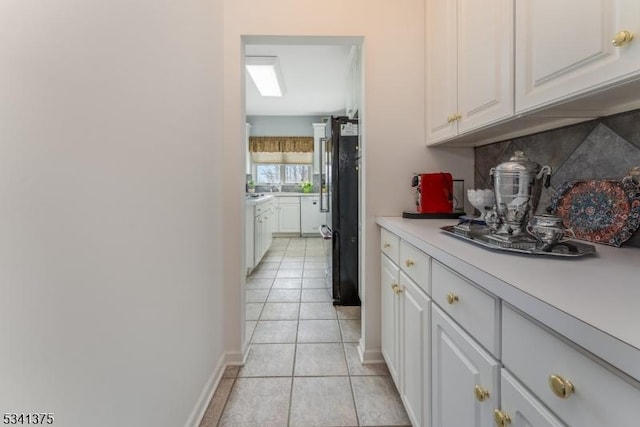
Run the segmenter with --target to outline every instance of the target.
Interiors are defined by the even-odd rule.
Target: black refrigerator
[[[320,210],[326,214],[325,223],[319,231],[325,240],[325,251],[327,262],[326,275],[327,287],[333,298],[334,305],[360,305],[359,290],[359,252],[358,248],[359,196],[359,131],[358,120],[345,117],[332,117],[327,125],[326,138],[321,140],[320,155],[321,184],[320,201]]]

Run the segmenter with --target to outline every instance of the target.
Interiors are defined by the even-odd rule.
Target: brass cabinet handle
[[[458,302],[459,301],[459,297],[456,295],[452,293],[448,293],[447,296],[447,300],[450,305],[452,305]]]
[[[458,113],[457,113],[453,116],[453,120],[456,121],[460,120],[463,117]]]
[[[383,247],[386,248],[390,248],[391,244],[387,242],[384,242],[384,243]]]
[[[452,123],[454,120],[454,115],[451,115],[447,117],[447,123]]]
[[[626,45],[628,44],[633,40],[634,36],[630,31],[626,30],[622,30],[615,35],[611,42],[613,46],[617,47],[621,47]]]
[[[391,289],[395,292],[395,289],[398,285],[395,283],[391,283],[390,285]]]
[[[414,265],[414,261],[410,259],[407,259],[405,263],[407,267],[412,267]]]
[[[403,293],[403,289],[402,286],[397,285],[395,289],[395,293],[398,294],[399,294]]]
[[[480,386],[476,385],[474,388],[474,392],[476,399],[480,402],[482,402],[486,400],[489,396],[489,391]]]
[[[567,380],[562,377],[558,375],[549,375],[549,385],[554,394],[558,397],[563,399],[567,399],[576,391],[571,381]]]
[[[508,414],[497,409],[495,410],[494,411],[494,417],[495,423],[497,427],[504,427],[511,423],[511,418]]]

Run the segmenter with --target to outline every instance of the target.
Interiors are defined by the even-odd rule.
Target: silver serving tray
[[[528,241],[524,239],[521,241],[512,243],[505,241],[500,242],[490,233],[479,230],[472,230],[456,229],[456,226],[443,226],[441,230],[463,240],[488,248],[502,251],[519,253],[523,254],[568,257],[575,257],[593,254],[596,252],[595,246],[590,244],[578,242],[574,240],[562,242],[555,245],[549,249],[545,250],[538,247],[533,239]]]

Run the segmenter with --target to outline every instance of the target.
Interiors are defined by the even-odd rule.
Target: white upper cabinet
[[[513,0],[426,0],[426,103],[427,143],[431,145],[513,116],[513,39]]]
[[[640,76],[640,0],[517,0],[516,5],[516,40],[515,48],[516,74],[516,113],[531,111],[548,106]],[[618,47],[611,42],[617,38]],[[634,39],[628,41],[630,35],[635,35]]]

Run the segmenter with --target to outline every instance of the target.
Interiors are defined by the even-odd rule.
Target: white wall
[[[314,136],[314,132],[313,123],[321,123],[321,117],[317,116],[247,116],[247,122],[251,124],[251,136]]]
[[[364,142],[363,150],[365,159],[363,233],[364,237],[363,294],[363,348],[366,358],[379,358],[380,338],[379,257],[379,238],[375,218],[382,215],[400,216],[403,210],[411,210],[414,198],[410,185],[411,173],[447,170],[470,184],[473,180],[473,155],[471,149],[425,149],[424,77],[424,0],[406,0],[399,2],[360,0],[349,1],[331,0],[320,2],[293,0],[272,0],[266,3],[247,0],[226,0],[225,5],[225,111],[224,116],[225,166],[224,173],[228,180],[225,196],[230,203],[225,213],[225,244],[229,254],[225,259],[225,280],[237,283],[241,268],[242,240],[236,237],[242,233],[242,190],[244,183],[243,145],[237,142],[242,140],[244,124],[242,83],[244,79],[241,59],[242,35],[364,36],[364,105],[361,112]],[[229,319],[229,326],[240,336],[241,318]],[[243,298],[240,287],[226,294],[229,300]],[[239,349],[239,342],[230,333],[228,345]]]
[[[0,412],[53,412],[59,426],[193,426],[216,378],[224,353],[221,229],[221,207],[222,72],[221,1],[193,0],[161,2],[150,0],[2,0],[0,10]]]

